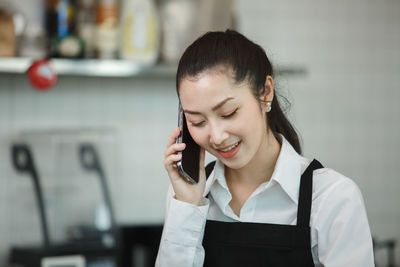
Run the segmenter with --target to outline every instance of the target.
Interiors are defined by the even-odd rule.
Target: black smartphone
[[[181,160],[177,162],[177,167],[179,171],[185,179],[191,183],[198,183],[199,179],[199,172],[200,150],[200,146],[194,141],[189,132],[188,129],[185,116],[183,110],[181,103],[179,103],[178,125],[180,128],[180,134],[177,139],[177,143],[184,143],[187,145],[183,151],[178,152],[178,154],[182,154]]]

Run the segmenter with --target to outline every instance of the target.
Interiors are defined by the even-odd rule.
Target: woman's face
[[[234,84],[233,80],[228,72],[214,71],[205,71],[197,77],[186,77],[181,81],[179,90],[180,98],[185,114],[189,131],[196,143],[223,162],[225,166],[234,169],[238,169],[243,167],[251,161],[257,153],[265,140],[267,133],[266,129],[265,108],[260,108],[260,103],[254,96],[249,86],[246,82],[239,84]]]

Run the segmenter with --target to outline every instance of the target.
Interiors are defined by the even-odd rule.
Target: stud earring
[[[271,105],[271,101],[267,101],[266,104],[267,108],[266,112],[270,112],[272,108]]]

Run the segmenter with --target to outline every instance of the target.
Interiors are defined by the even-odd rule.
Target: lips
[[[240,148],[241,142],[241,141],[238,142],[233,144],[224,148],[225,149],[217,149],[218,154],[225,158],[231,158],[235,156],[238,152]]]

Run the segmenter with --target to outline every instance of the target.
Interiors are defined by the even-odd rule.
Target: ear
[[[273,78],[269,75],[267,75],[266,80],[264,86],[265,86],[265,90],[263,94],[261,96],[260,94],[260,99],[263,104],[262,103],[262,108],[264,112],[265,112],[267,108],[266,105],[267,102],[272,102],[272,101],[274,97],[274,83]]]

